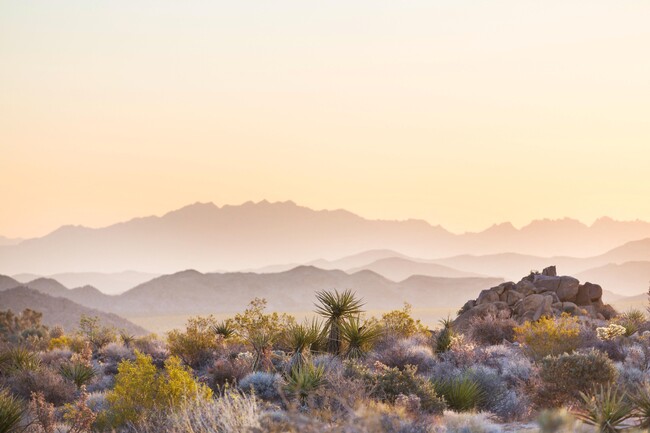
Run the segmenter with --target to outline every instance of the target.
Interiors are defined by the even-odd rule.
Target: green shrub
[[[427,379],[417,375],[417,369],[411,365],[401,370],[398,368],[389,368],[385,366],[379,366],[379,370],[376,374],[366,373],[365,378],[366,382],[369,383],[372,396],[386,402],[393,404],[399,395],[415,395],[420,398],[421,407],[425,412],[432,413],[442,413],[445,407],[444,401],[438,396],[432,383]]]
[[[112,422],[113,426],[120,426],[130,422],[134,423],[142,420],[157,409],[168,409],[177,408],[190,399],[202,398],[206,399],[212,397],[212,391],[204,385],[197,383],[189,372],[183,367],[179,358],[172,356],[165,363],[164,372],[159,372],[153,364],[151,358],[136,351],[136,361],[125,360],[119,364],[114,388],[107,396],[107,400],[111,408]]]
[[[218,324],[213,316],[206,317],[191,317],[187,322],[185,331],[175,330],[169,332],[167,336],[168,347],[171,354],[178,357],[186,364],[194,368],[198,368],[206,364],[213,357],[213,353],[221,346],[221,337],[217,336],[212,328]]]
[[[572,352],[578,348],[581,344],[580,329],[578,318],[564,313],[559,317],[542,317],[536,322],[526,322],[520,326],[515,328],[515,338],[533,358],[538,360],[550,355],[559,355],[566,352]]]
[[[287,342],[291,350],[291,356],[288,367],[288,371],[301,367],[306,364],[311,353],[311,347],[317,344],[321,338],[322,334],[322,328],[320,322],[314,319],[310,322],[306,321],[301,324],[295,324],[288,329]]]
[[[457,412],[461,412],[472,411],[481,405],[485,400],[487,396],[477,381],[467,376],[463,375],[451,378],[443,381],[435,382],[435,390],[444,398],[446,403],[449,408]]]
[[[0,433],[8,433],[17,432],[22,417],[26,410],[26,408],[22,401],[11,395],[8,390],[2,389],[0,392]]]
[[[97,351],[106,345],[116,340],[117,334],[115,330],[101,325],[98,317],[93,317],[82,315],[80,319],[79,328],[80,333],[92,346],[93,350]]]
[[[405,302],[403,310],[394,310],[387,313],[383,314],[379,323],[383,330],[383,335],[390,335],[402,338],[407,338],[417,334],[427,334],[428,332],[427,328],[418,320],[414,319],[411,315],[412,306]]]
[[[540,363],[540,373],[541,385],[538,390],[538,396],[541,405],[548,407],[558,407],[580,401],[582,393],[588,392],[595,386],[605,385],[615,381],[618,376],[618,372],[613,362],[602,352],[593,349],[588,352],[582,353],[563,354],[558,356],[550,356],[543,359]]]

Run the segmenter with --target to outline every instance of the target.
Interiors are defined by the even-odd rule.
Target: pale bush
[[[276,400],[280,398],[280,390],[284,383],[280,375],[276,374],[261,372],[254,372],[243,378],[239,383],[239,387],[243,392],[252,393],[264,400]]]
[[[416,366],[419,372],[424,373],[430,370],[434,365],[436,361],[432,348],[422,343],[421,339],[417,338],[409,338],[407,339],[397,339],[393,340],[393,344],[383,346],[381,351],[376,351],[370,356],[371,361],[378,361],[387,366],[403,369],[408,365]]]
[[[611,323],[606,327],[598,327],[596,330],[597,336],[600,340],[605,341],[613,340],[619,337],[625,336],[626,332],[626,327],[622,326],[615,323]]]
[[[449,412],[446,411],[440,421],[441,424],[434,427],[433,431],[436,433],[501,433],[503,430],[489,418],[488,414],[480,413],[473,414]]]

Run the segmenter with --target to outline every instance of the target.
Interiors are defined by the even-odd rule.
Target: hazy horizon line
[[[197,201],[160,213],[152,213],[145,215],[134,216],[129,218],[113,222],[107,225],[93,226],[80,223],[63,224],[40,235],[7,236],[0,232],[0,237],[8,240],[21,242],[26,240],[42,238],[66,227],[84,228],[98,230],[140,219],[153,218],[162,218],[171,213],[197,205],[212,205],[219,209],[227,207],[241,207],[248,204],[257,205],[267,204],[272,205],[278,205],[287,204],[317,212],[346,212],[368,221],[384,221],[399,222],[418,221],[423,222],[433,227],[438,227],[453,235],[458,236],[481,233],[498,226],[511,225],[517,232],[536,222],[548,222],[571,221],[579,223],[590,229],[597,222],[601,220],[608,220],[618,223],[648,223],[650,222],[639,218],[632,220],[623,220],[604,215],[595,218],[590,222],[569,216],[555,218],[551,217],[539,217],[530,220],[526,223],[517,225],[511,221],[495,222],[479,230],[452,231],[440,223],[435,224],[424,218],[396,218],[392,219],[367,217],[349,209],[341,208],[316,208],[300,204],[293,200],[284,200],[272,201],[263,199],[258,201],[247,200],[239,204],[225,203],[219,205],[212,201]]]

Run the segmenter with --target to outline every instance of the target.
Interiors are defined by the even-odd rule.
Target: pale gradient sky
[[[421,218],[455,231],[476,230],[507,219],[520,226],[535,218],[571,216],[588,222],[604,214],[620,219],[650,219],[650,1],[626,1],[385,1],[175,1],[62,1],[0,0],[0,236],[40,236],[63,224],[105,225],[136,216],[161,213],[197,201],[237,204],[249,200],[291,200],[315,208],[345,208],[369,218]]]

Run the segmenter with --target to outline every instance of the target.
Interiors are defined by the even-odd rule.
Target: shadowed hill
[[[27,308],[43,313],[42,322],[48,326],[61,325],[67,330],[76,329],[82,315],[98,317],[102,324],[124,330],[135,335],[143,335],[148,334],[146,330],[116,315],[83,306],[64,298],[51,296],[30,288],[20,286],[0,292],[0,308],[4,310],[9,309],[17,313]]]
[[[349,269],[348,272],[353,273],[362,270],[370,270],[394,281],[401,281],[415,275],[449,278],[458,278],[477,277],[481,275],[469,272],[459,271],[450,267],[434,263],[421,262],[399,257],[390,257],[377,260],[361,267]]]

